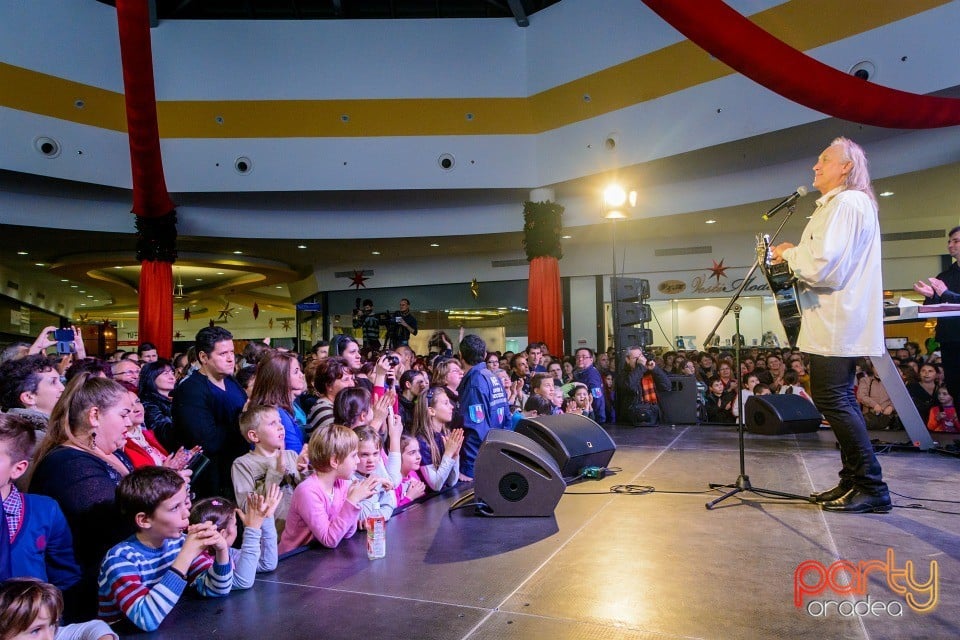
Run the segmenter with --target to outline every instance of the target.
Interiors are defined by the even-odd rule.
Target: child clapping
[[[252,493],[267,495],[268,488],[275,486],[280,487],[280,502],[274,517],[278,532],[282,532],[294,489],[305,478],[305,469],[298,468],[298,452],[284,449],[285,432],[277,408],[272,406],[258,405],[249,408],[240,415],[240,430],[247,441],[254,445],[253,451],[242,455],[233,462],[231,476],[239,508],[245,510],[246,497]]]
[[[381,485],[380,478],[370,477],[360,482],[353,482],[353,475],[358,466],[358,436],[350,429],[339,424],[315,430],[308,444],[309,462],[315,473],[298,485],[294,492],[285,528],[280,540],[279,553],[283,554],[314,541],[333,549],[345,538],[352,536],[357,530],[361,502],[374,494]]]
[[[197,503],[191,510],[190,524],[212,522],[230,547],[229,551],[233,572],[232,590],[248,589],[254,585],[256,573],[276,570],[278,558],[278,543],[274,515],[281,500],[280,486],[272,485],[265,496],[254,493],[247,495],[245,511],[241,511],[230,501],[223,498],[208,498]],[[231,548],[238,535],[236,519],[239,516],[244,525],[243,539],[240,549]]]

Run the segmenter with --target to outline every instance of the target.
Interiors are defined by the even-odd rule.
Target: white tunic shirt
[[[825,356],[878,356],[884,353],[880,232],[876,205],[866,193],[837,187],[817,200],[818,207],[804,230],[799,245],[782,252],[799,281],[799,302],[803,313],[797,348],[807,353]]]

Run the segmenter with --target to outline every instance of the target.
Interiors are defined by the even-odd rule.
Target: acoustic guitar
[[[776,302],[778,314],[792,349],[796,348],[801,322],[801,312],[797,287],[797,279],[787,262],[772,263],[769,234],[757,234],[757,247],[758,263],[765,277]]]

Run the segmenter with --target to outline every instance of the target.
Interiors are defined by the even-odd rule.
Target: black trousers
[[[865,421],[854,394],[855,365],[856,357],[831,357],[810,354],[810,369],[811,393],[813,401],[830,425],[839,442],[842,466],[840,473],[841,482],[849,484],[865,493],[876,495],[885,493],[888,489],[882,478],[882,472],[869,437]]]
[[[940,345],[941,357],[941,363],[944,369],[945,379],[945,383],[951,395],[954,399],[955,403],[959,401],[960,387],[960,342],[945,342]]]

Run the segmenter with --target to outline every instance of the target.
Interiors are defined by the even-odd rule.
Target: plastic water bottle
[[[369,516],[366,520],[367,542],[367,552],[368,558],[372,560],[385,557],[386,553],[386,546],[385,519],[381,514]]]

